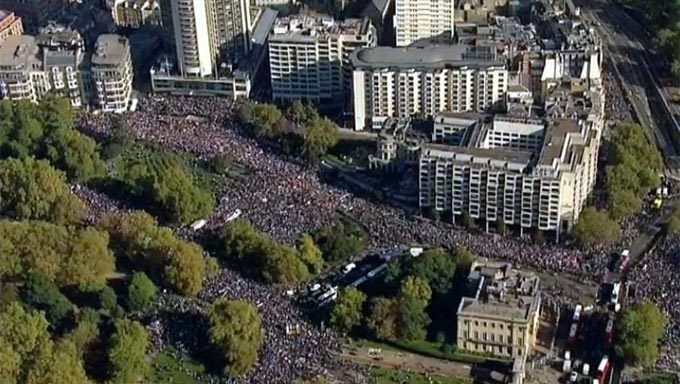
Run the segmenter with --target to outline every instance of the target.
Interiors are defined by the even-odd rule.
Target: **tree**
[[[245,103],[239,110],[239,115],[242,121],[252,125],[254,127],[255,133],[258,137],[270,138],[275,136],[279,133],[278,128],[283,120],[283,116],[276,106],[269,104],[261,104]]]
[[[43,126],[37,112],[37,107],[28,101],[19,101],[14,104],[13,119],[11,126],[7,134],[7,142],[5,143],[3,152],[6,157],[14,157],[20,159],[24,159],[41,151],[43,144]]]
[[[55,346],[48,331],[48,324],[43,315],[33,311],[27,311],[19,303],[14,303],[0,312],[0,375],[3,383],[54,384],[81,383],[86,384],[90,382],[86,376],[82,366],[82,362],[73,344],[69,341],[63,341]]]
[[[156,280],[162,280],[164,285],[185,296],[194,296],[202,287],[203,281],[206,275],[206,267],[202,249],[197,243],[181,241],[169,228],[159,226],[154,218],[142,212],[127,214],[114,214],[103,217],[97,225],[109,231],[115,251],[122,257],[125,257]]]
[[[317,112],[310,104],[301,102],[300,100],[296,100],[286,109],[286,117],[290,120],[299,125],[303,125],[303,126],[307,124],[315,119],[320,118]]]
[[[224,298],[215,302],[209,313],[210,326],[209,334],[212,344],[220,351],[225,363],[225,373],[229,375],[240,375],[248,372],[258,359],[258,352],[263,342],[264,336],[260,315],[256,307],[250,302],[243,300],[231,300]]]
[[[367,323],[368,326],[373,332],[377,338],[385,340],[394,340],[397,336],[397,309],[398,303],[396,299],[380,297],[374,300],[372,307],[371,315]]]
[[[620,228],[617,222],[609,218],[605,212],[599,211],[592,207],[587,207],[582,211],[578,220],[573,229],[573,233],[578,243],[585,247],[591,246],[595,244],[606,244],[615,241],[620,235]]]
[[[100,285],[104,283],[107,277],[115,268],[113,255],[108,248],[108,237],[105,233],[89,228],[82,230],[67,229],[61,226],[42,222],[27,222],[0,221],[0,252],[3,256],[0,260],[0,274],[11,277],[22,277],[28,274],[38,274],[60,286],[69,285]]]
[[[128,308],[133,311],[140,311],[146,308],[156,295],[157,293],[157,288],[144,272],[135,272],[128,287],[128,293],[127,300]]]
[[[426,311],[432,292],[426,280],[418,277],[409,276],[403,282],[397,297],[397,324],[396,328],[398,337],[402,339],[411,340],[421,340],[425,338],[426,334],[426,328],[431,321]]]
[[[148,371],[149,365],[146,357],[146,353],[148,346],[148,335],[146,330],[140,323],[126,319],[121,319],[116,321],[114,326],[115,330],[111,338],[108,350],[109,365],[109,374],[113,383],[134,383],[143,378]]]
[[[303,261],[299,252],[295,249],[286,245],[280,244],[266,234],[258,231],[248,222],[242,219],[236,219],[224,227],[222,234],[222,254],[246,273],[261,279],[269,283],[278,283],[291,284],[306,280],[309,276],[309,270]]]
[[[23,302],[35,309],[44,311],[47,318],[53,328],[58,329],[66,318],[70,316],[73,310],[73,304],[59,290],[54,284],[45,278],[37,275],[31,275],[23,288],[22,297]]]
[[[84,211],[84,204],[72,194],[67,184],[63,173],[54,169],[47,162],[26,157],[24,160],[10,159],[0,161],[0,210],[6,215],[20,219],[39,220],[45,220],[60,224],[67,224],[74,223],[80,220]]]
[[[47,157],[54,166],[65,171],[69,178],[81,182],[85,182],[95,177],[103,175],[105,170],[105,166],[99,155],[95,141],[89,137],[85,136],[71,128],[63,128],[56,130],[47,137],[46,142],[46,149]]]
[[[362,229],[356,223],[345,221],[339,221],[330,226],[323,227],[315,233],[314,237],[326,261],[331,262],[335,262],[348,259],[352,256],[362,251],[366,245],[366,237]]]
[[[331,121],[324,118],[315,118],[306,125],[303,136],[304,151],[308,160],[315,161],[319,159],[328,149],[336,144],[338,140],[338,127]]]
[[[100,317],[99,313],[95,310],[91,308],[86,307],[81,309],[77,316],[77,325],[65,337],[65,339],[71,341],[76,348],[78,354],[82,357],[94,346],[100,335],[99,331]]]
[[[330,317],[330,324],[339,331],[343,333],[348,333],[356,326],[360,324],[362,317],[362,311],[364,303],[366,299],[366,295],[362,292],[353,287],[346,287],[341,290],[336,301]]]
[[[440,293],[445,293],[449,291],[452,286],[456,270],[456,263],[453,255],[449,254],[442,249],[439,248],[425,251],[418,257],[408,259],[405,268],[405,274],[420,278],[428,282],[434,291]]]
[[[116,309],[117,303],[117,296],[115,291],[109,286],[106,285],[101,288],[97,294],[100,308],[110,314],[114,313]]]
[[[153,198],[163,210],[170,221],[177,223],[188,223],[208,216],[212,211],[214,207],[214,198],[210,192],[200,188],[196,185],[189,174],[180,165],[174,165],[162,169],[157,175],[153,187]]]
[[[668,233],[672,235],[676,235],[680,234],[680,206],[676,206],[674,209],[667,222],[667,225]]]
[[[134,138],[134,134],[122,115],[113,116],[112,128],[110,137],[105,142],[102,152],[102,156],[106,159],[113,159],[119,156],[128,148],[133,144]]]
[[[650,366],[655,362],[659,351],[659,343],[664,334],[666,325],[668,320],[657,306],[649,302],[639,302],[624,308],[617,323],[616,344],[623,354],[629,364],[639,366]]]
[[[297,248],[299,253],[300,258],[305,264],[311,273],[314,274],[320,273],[324,265],[324,261],[321,250],[318,247],[311,236],[307,234],[303,234],[298,240]]]

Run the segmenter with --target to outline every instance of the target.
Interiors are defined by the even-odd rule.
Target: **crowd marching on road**
[[[537,245],[528,240],[508,238],[493,234],[464,231],[449,224],[407,215],[402,210],[354,196],[341,188],[323,183],[314,169],[283,159],[267,150],[246,134],[238,120],[234,103],[223,99],[186,98],[149,96],[141,99],[136,113],[121,115],[131,132],[138,139],[152,142],[171,149],[193,153],[204,158],[225,154],[248,169],[248,175],[229,186],[218,199],[219,205],[208,221],[208,229],[219,229],[237,208],[257,227],[280,241],[292,244],[299,235],[332,223],[340,211],[363,225],[369,236],[370,245],[376,249],[422,244],[430,246],[464,246],[481,256],[509,260],[517,265],[598,280],[606,271],[610,250],[596,249],[586,252],[563,245]],[[224,269],[220,275],[208,283],[197,303],[177,304],[178,311],[189,315],[201,310],[201,302],[208,302],[221,295],[252,300],[260,309],[267,335],[266,346],[258,366],[243,382],[257,378],[257,382],[281,382],[276,379],[313,375],[334,366],[332,355],[339,347],[339,339],[329,331],[322,331],[307,323],[290,301],[269,287],[248,280]],[[102,139],[111,134],[116,116],[83,114],[77,124],[83,132]],[[82,186],[74,186],[74,191],[89,204],[94,217],[108,210],[124,208],[120,204]],[[646,214],[624,223],[623,243],[631,243],[640,229],[650,222],[650,215]],[[167,341],[167,330],[176,328],[182,323],[158,315],[154,324]],[[659,289],[672,291],[672,279],[664,284],[657,276],[644,282],[655,287],[639,290],[641,294]],[[623,100],[620,104],[608,102],[608,113],[623,119],[631,115]],[[649,265],[644,273],[654,273],[656,266]],[[666,274],[673,273],[662,265],[659,270]],[[675,335],[679,327],[675,324],[670,329]],[[676,345],[678,337],[668,337]],[[297,332],[289,332],[292,326]]]

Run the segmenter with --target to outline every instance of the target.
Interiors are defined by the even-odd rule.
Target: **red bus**
[[[608,377],[611,366],[608,356],[605,355],[600,362],[597,369],[596,378],[600,384],[606,384],[606,381],[605,381]]]

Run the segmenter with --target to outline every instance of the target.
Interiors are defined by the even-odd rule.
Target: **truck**
[[[568,337],[568,345],[571,347],[575,346],[577,339],[578,327],[578,323],[573,323],[570,328],[570,329]]]
[[[583,308],[582,305],[578,304],[575,308],[572,320],[574,322],[579,322],[580,320],[581,313]]]
[[[355,268],[356,268],[356,264],[354,263],[349,263],[343,267],[343,272],[344,274],[348,274],[350,272]]]
[[[610,300],[611,304],[615,304],[614,305],[618,304],[619,300],[620,291],[621,287],[621,283],[616,281],[613,285],[612,294],[611,292]]]

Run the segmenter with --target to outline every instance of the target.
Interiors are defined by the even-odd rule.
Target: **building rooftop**
[[[478,283],[474,297],[463,297],[457,312],[458,316],[466,316],[488,318],[522,323],[531,321],[532,316],[538,309],[540,301],[539,277],[532,273],[523,272],[513,268],[512,264],[504,262],[476,261],[472,265],[468,280]]]
[[[349,56],[354,67],[382,68],[389,67],[394,67],[407,69],[420,68],[439,68],[447,65],[468,66],[502,66],[506,63],[497,57],[495,49],[491,47],[472,47],[464,45],[430,45],[426,46],[390,47],[383,46],[358,49]]]
[[[460,162],[481,163],[485,163],[490,166],[506,168],[513,168],[522,169],[529,166],[533,155],[529,152],[508,150],[496,148],[491,149],[470,147],[457,146],[441,144],[425,144],[423,147],[423,154],[443,158],[448,158]]]
[[[97,65],[115,65],[125,60],[130,53],[130,48],[128,39],[122,36],[115,34],[103,34],[98,37],[92,57],[92,64]]]
[[[15,67],[24,66],[36,58],[37,48],[34,37],[29,35],[20,35],[16,36],[10,36],[6,38],[0,46],[0,66],[10,66]]]
[[[253,44],[260,45],[264,44],[274,25],[278,14],[278,11],[270,8],[266,8],[261,12],[251,35],[251,40]]]
[[[286,17],[277,18],[270,36],[270,41],[289,41],[310,42],[326,38],[332,35],[336,36],[343,35],[357,39],[369,33],[372,27],[369,18],[357,19],[348,19],[341,21],[336,21],[330,16],[311,14],[304,14]]]

